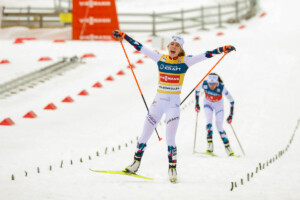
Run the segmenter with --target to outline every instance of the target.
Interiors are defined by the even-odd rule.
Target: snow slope
[[[239,30],[237,25],[223,29],[224,36],[217,38],[216,33],[221,30],[212,30],[208,32],[196,32],[185,36],[185,49],[188,54],[195,54],[227,44],[233,44],[238,50],[227,55],[217,67],[215,71],[221,75],[227,87],[235,99],[235,111],[233,126],[247,155],[239,158],[229,158],[225,155],[224,148],[216,130],[214,134],[215,150],[219,157],[208,158],[192,153],[195,130],[195,117],[193,95],[182,105],[181,119],[177,134],[179,183],[175,185],[168,182],[167,175],[168,161],[165,140],[159,142],[154,132],[148,144],[139,173],[156,179],[151,181],[124,176],[91,173],[88,168],[99,169],[120,170],[132,162],[137,138],[142,131],[146,110],[129,69],[120,44],[113,42],[68,42],[55,45],[50,41],[35,41],[23,43],[22,50],[6,41],[0,41],[0,51],[1,59],[10,56],[14,59],[21,58],[20,53],[27,49],[37,49],[28,52],[28,57],[47,55],[54,57],[95,53],[96,57],[87,59],[85,64],[25,91],[0,101],[0,119],[10,117],[16,122],[14,126],[0,126],[0,199],[56,199],[164,199],[288,199],[295,200],[300,198],[299,149],[300,144],[299,129],[300,107],[298,53],[300,27],[297,21],[297,8],[299,4],[296,0],[276,1],[267,0],[260,3],[267,16],[243,22],[247,28]],[[155,94],[157,79],[157,70],[152,61],[140,54],[134,54],[134,49],[125,42],[130,59],[136,66],[135,72],[149,106]],[[183,99],[217,61],[220,56],[198,64],[187,72],[181,98]],[[196,151],[204,151],[206,147],[205,138],[205,123],[204,112],[199,115]],[[242,155],[239,145],[230,127],[224,124],[233,149],[236,154]],[[34,110],[39,117],[33,119],[25,119],[21,117],[29,110]],[[42,108],[51,102],[55,103],[59,109],[52,111],[47,111]],[[134,38],[151,48],[146,36],[138,35]],[[165,139],[165,125],[163,121],[157,128],[160,135]],[[61,99],[69,95],[74,98],[74,103],[62,103]],[[103,88],[91,88],[97,80],[103,84]],[[83,88],[89,92],[88,96],[77,96]],[[260,162],[266,168],[255,173]],[[115,81],[104,81],[110,75],[114,77]],[[225,102],[225,113],[229,113],[229,104]],[[236,182],[237,187],[230,191],[232,182]],[[121,70],[125,71],[125,75],[115,75]],[[247,181],[247,173],[254,175]],[[139,59],[143,60],[144,64],[136,64]],[[200,36],[201,40],[192,40],[196,36]],[[287,149],[280,157],[278,152]],[[0,66],[8,69],[9,64]]]

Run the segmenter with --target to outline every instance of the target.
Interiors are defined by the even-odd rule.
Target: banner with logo
[[[73,0],[73,12],[72,10],[73,17],[72,28],[73,40],[112,40],[112,30],[119,30],[119,23],[118,21],[115,0]]]

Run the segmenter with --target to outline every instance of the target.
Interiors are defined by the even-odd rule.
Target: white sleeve
[[[162,55],[163,54],[161,54],[158,52],[153,51],[149,49],[144,46],[143,45],[140,51],[142,53],[150,58],[156,62],[158,62],[160,59]]]
[[[188,67],[190,67],[195,64],[197,63],[205,60],[207,59],[209,58],[207,58],[205,53],[204,53],[194,56],[186,56],[185,58],[185,62]]]
[[[226,86],[224,86],[222,94],[226,96],[226,97],[230,103],[233,102],[234,102],[234,100],[230,93],[228,91],[225,87]]]

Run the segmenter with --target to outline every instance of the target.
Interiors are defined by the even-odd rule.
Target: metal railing
[[[23,26],[30,27],[28,28],[60,27],[70,26],[70,23],[64,23],[60,22],[60,13],[70,13],[72,10],[72,0],[53,0],[53,7],[33,7],[29,6],[25,7],[3,7],[3,16],[2,27]]]
[[[149,33],[154,36],[161,32],[172,31],[179,31],[182,33],[186,33],[188,29],[196,28],[199,30],[206,30],[210,27],[222,27],[227,23],[239,23],[241,20],[250,18],[256,14],[257,6],[257,0],[236,0],[234,3],[219,4],[212,6],[200,6],[196,8],[186,10],[182,9],[177,11],[160,13],[155,12],[151,13],[119,13],[118,15],[120,27],[121,30],[127,32],[138,32]],[[62,12],[69,12],[71,8],[70,0],[59,0],[70,2],[66,7],[46,8],[4,8],[2,27],[16,26],[39,27],[41,28],[46,27],[59,27],[70,26],[71,24],[60,22],[59,15]]]
[[[197,8],[187,10],[181,9],[180,11],[159,13],[154,12],[150,14],[143,14],[121,13],[118,14],[119,19],[120,23],[120,29],[125,32],[139,32],[150,33],[154,36],[161,32],[174,31],[180,31],[180,33],[187,33],[187,30],[190,29],[195,28],[199,30],[207,30],[209,26],[212,27],[224,27],[224,23],[238,23],[244,19],[249,19],[256,14],[257,6],[257,0],[238,0],[232,3],[223,4],[219,4],[214,6],[201,6]],[[133,17],[137,18],[134,21],[130,20]]]
[[[39,80],[46,76],[50,76],[54,74],[61,73],[66,70],[71,69],[75,67],[81,63],[80,59],[76,56],[69,58],[64,58],[60,61],[57,62],[53,64],[37,70],[35,71],[9,81],[2,84],[0,84],[0,96],[2,96],[5,94],[17,89],[21,87],[25,87],[31,83],[35,81]]]

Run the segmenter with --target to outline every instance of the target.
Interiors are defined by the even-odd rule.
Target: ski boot
[[[169,166],[168,175],[169,173],[169,179],[171,183],[176,183],[177,181],[177,174],[176,167],[176,163],[170,163]]]
[[[176,147],[170,146],[168,146],[168,151],[169,167],[168,173],[169,175],[169,179],[171,183],[176,183],[177,181],[177,173],[176,169],[177,159],[177,147],[175,146]]]
[[[209,153],[213,153],[213,151],[214,147],[212,142],[208,142],[207,148],[206,152]]]
[[[145,150],[147,145],[144,143],[137,143],[137,149],[134,156],[134,160],[133,163],[125,168],[124,172],[129,173],[134,173],[134,174],[138,171],[141,161],[141,159]]]
[[[219,130],[220,135],[225,146],[225,150],[228,156],[234,156],[234,152],[232,150],[230,146],[229,141],[227,137],[227,135],[225,131],[220,132]]]
[[[210,154],[211,153],[213,153],[214,145],[213,147],[212,135],[213,137],[212,125],[210,122],[209,125],[208,123],[206,127],[207,131],[207,143],[208,143],[206,152]]]
[[[225,147],[225,150],[228,156],[234,156],[234,153],[229,145]]]
[[[138,171],[141,161],[141,157],[138,157],[134,156],[134,160],[133,163],[125,168],[124,172],[128,173],[132,173],[134,174]]]

